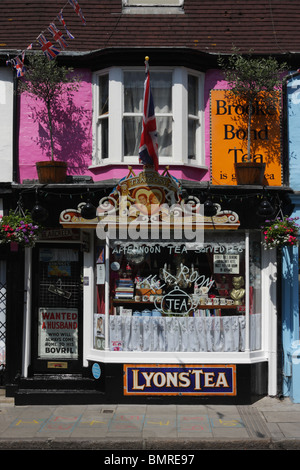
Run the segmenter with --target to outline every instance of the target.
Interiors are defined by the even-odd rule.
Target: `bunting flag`
[[[18,76],[19,78],[25,75],[25,69],[26,71],[23,61],[18,57],[17,56],[14,60],[14,65],[13,65],[16,70],[17,74],[17,78]]]
[[[33,44],[32,43],[26,48],[27,49],[22,51],[22,62],[24,63],[26,50],[27,50],[31,50],[33,48]]]
[[[157,136],[156,121],[154,109],[154,104],[150,84],[150,79],[149,66],[148,62],[149,58],[145,57],[145,72],[146,74],[144,86],[144,101],[143,116],[142,131],[139,150],[139,160],[143,165],[147,165],[154,166],[155,170],[158,171],[158,149]]]
[[[54,23],[55,19],[49,24],[48,31],[51,33],[54,40],[60,44],[61,50],[54,46],[44,35],[45,31],[42,31],[40,35],[36,39],[39,43],[45,56],[50,60],[56,57],[62,50],[69,46],[68,45],[63,35],[59,30]],[[57,15],[57,18],[64,27],[67,35],[69,39],[76,39],[67,28],[66,23],[63,16],[63,10],[69,3],[73,8],[75,12],[80,18],[83,24],[86,25],[86,21],[77,0],[68,0],[68,2],[60,11]],[[25,73],[25,68],[24,63],[26,50],[34,48],[32,42],[26,49],[22,51],[21,58],[17,57],[6,61],[6,66],[10,65],[17,70],[17,76],[22,77]]]
[[[86,24],[86,21],[82,13],[82,11],[79,5],[77,0],[68,0],[70,5],[74,8],[75,13],[79,16],[81,20],[84,25]]]
[[[58,30],[54,23],[51,23],[48,28],[49,31],[52,35],[54,40],[60,44],[61,49],[64,49],[69,46],[68,45],[61,31]]]
[[[57,16],[61,24],[64,26],[66,33],[70,39],[75,39],[75,38],[70,32],[67,28],[66,23],[64,19],[62,9]]]
[[[51,42],[47,40],[45,36],[42,34],[40,34],[37,38],[41,46],[43,52],[48,59],[51,60],[57,56],[60,52]]]

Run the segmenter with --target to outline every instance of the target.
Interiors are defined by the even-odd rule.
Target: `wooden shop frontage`
[[[241,227],[238,213],[231,209],[222,209],[221,204],[213,203],[211,215],[205,215],[199,197],[184,194],[178,181],[166,170],[161,173],[145,169],[136,174],[130,168],[128,176],[122,179],[110,193],[99,201],[96,213],[84,214],[84,204],[63,210],[60,216],[60,228],[53,232],[49,230],[33,249],[25,249],[25,260],[28,300],[24,316],[22,378],[15,393],[16,404],[37,403],[200,403],[204,402],[247,403],[271,392],[277,375],[276,344],[277,321],[276,310],[276,253],[262,250],[260,230]],[[37,393],[47,387],[49,394]]]

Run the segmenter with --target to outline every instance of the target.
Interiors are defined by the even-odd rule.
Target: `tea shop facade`
[[[228,112],[230,104],[225,89],[220,90],[220,76],[215,72],[207,73],[206,84],[205,128],[210,131],[205,141],[205,168],[193,168],[193,180],[188,182],[194,189],[185,194],[179,181],[184,181],[184,171],[174,167],[156,172],[137,166],[120,169],[118,183],[107,196],[97,199],[97,213],[87,217],[83,210],[85,203],[75,204],[68,196],[60,198],[62,209],[59,219],[60,229],[51,230],[31,249],[25,250],[25,273],[27,296],[24,318],[21,379],[15,398],[17,404],[54,402],[123,403],[186,403],[203,402],[248,403],[263,395],[276,396],[278,392],[277,309],[276,250],[262,250],[260,225],[256,212],[263,193],[263,184],[251,188],[237,185],[234,166],[236,154],[241,158],[244,142],[233,130],[237,116]],[[260,115],[256,151],[262,155],[270,142],[276,158],[266,163],[264,185],[274,201],[281,197],[282,176],[278,141],[280,130],[276,118],[263,123]],[[209,194],[209,184],[213,193],[219,193],[210,215],[203,214],[200,193]],[[51,389],[53,394],[38,394],[38,390]],[[67,393],[71,381],[76,393]],[[103,181],[95,181],[94,188],[100,188]],[[111,169],[105,177],[114,176]],[[224,195],[230,193],[231,203]]]
[[[103,187],[108,188],[108,182],[95,179],[92,191],[102,193],[96,203],[98,213],[91,219],[84,214],[84,202],[78,205],[67,195],[54,196],[61,188],[38,188],[41,193],[53,194],[53,199],[59,220],[59,228],[49,227],[34,248],[25,250],[25,288],[28,298],[25,304],[22,339],[21,380],[11,386],[17,404],[54,402],[139,403],[249,402],[262,395],[276,396],[278,392],[277,307],[277,267],[275,250],[262,250],[260,224],[255,213],[263,193],[263,186],[243,187],[236,184],[234,162],[236,155],[241,159],[244,142],[236,131],[237,121],[219,74],[215,72],[207,73],[205,89],[205,128],[210,131],[205,141],[205,168],[193,168],[193,179],[187,182],[184,173],[174,166],[154,172],[139,166],[106,171],[107,180],[118,174],[118,183],[105,197]],[[269,143],[278,159],[267,161],[264,184],[274,202],[280,197],[282,172],[278,142],[280,131],[277,118],[265,122],[258,116],[256,151],[262,155]],[[201,192],[209,194],[209,185],[212,193],[218,193],[212,215],[203,214]],[[64,193],[86,193],[86,188],[70,183]],[[188,194],[184,194],[181,183],[190,184]],[[54,206],[49,208],[50,213],[55,213]]]
[[[261,250],[261,230],[241,229],[238,214],[232,210],[223,210],[220,204],[215,204],[215,216],[202,215],[200,200],[193,196],[183,199],[179,183],[166,169],[162,174],[147,169],[135,173],[130,168],[127,177],[122,179],[109,196],[100,200],[96,218],[87,220],[82,217],[81,206],[61,212],[60,223],[64,229],[74,229],[84,233],[88,242],[83,253],[83,271],[82,275],[83,305],[81,330],[82,338],[82,363],[84,374],[93,380],[95,388],[100,392],[98,400],[105,402],[151,403],[188,403],[198,401],[250,402],[258,396],[277,393],[277,374],[276,255],[271,251]],[[64,356],[72,363],[71,351],[61,349],[62,336],[53,334],[56,322],[49,318],[50,311],[40,309],[40,360],[46,364],[64,364]],[[75,321],[72,316],[77,313],[70,309],[65,324]],[[64,291],[63,281],[58,287]]]

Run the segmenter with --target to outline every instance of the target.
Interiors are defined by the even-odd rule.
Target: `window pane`
[[[109,109],[108,108],[108,75],[104,75],[99,77],[99,115],[107,114]]]
[[[197,121],[193,120],[194,119],[189,119],[188,124],[188,158],[193,159],[197,158],[196,157],[196,135]]]
[[[151,86],[153,97],[155,109],[155,113],[168,113],[172,112],[172,73],[170,72],[160,73],[162,72],[152,72],[150,75]]]
[[[143,113],[143,104],[144,82],[145,74],[142,72],[124,72],[124,111],[127,113]]]
[[[142,128],[142,117],[124,117],[124,155],[129,156],[137,156],[139,147]]]
[[[142,129],[142,117],[127,117],[127,115],[124,119],[124,155],[131,156],[138,155],[139,148]],[[172,156],[172,117],[156,117],[157,130],[158,134],[158,145],[159,149],[158,151],[160,156]]]
[[[103,119],[101,122],[101,155],[102,159],[107,158],[108,158],[108,119]]]
[[[124,72],[124,113],[143,113],[143,102],[144,86],[145,74],[142,72]],[[172,72],[152,72],[150,75],[150,81],[155,109],[155,113],[168,113],[172,111]]]
[[[198,115],[198,78],[194,76],[190,75],[188,77],[188,114],[194,115],[194,116]]]
[[[172,117],[157,117],[156,115],[156,120],[158,136],[158,150],[159,156],[172,156]]]

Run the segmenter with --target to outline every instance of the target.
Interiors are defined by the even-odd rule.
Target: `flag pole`
[[[158,171],[158,148],[157,137],[156,120],[155,116],[153,99],[150,85],[149,66],[149,57],[145,56],[145,72],[144,95],[143,114],[142,131],[139,149],[139,160],[143,165],[143,169],[146,169]]]

